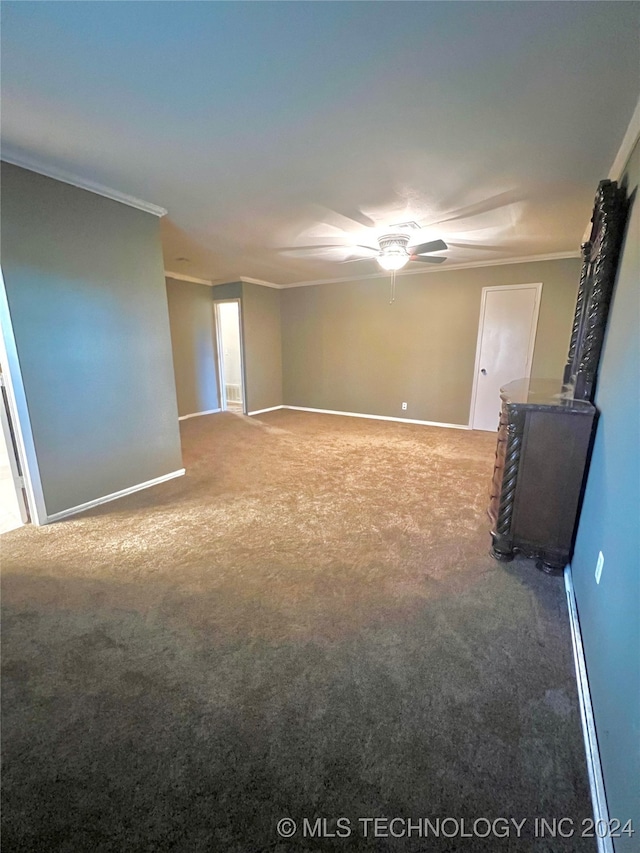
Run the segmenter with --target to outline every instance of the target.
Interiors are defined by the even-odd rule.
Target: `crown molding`
[[[9,151],[3,146],[1,159],[8,163],[93,193],[159,217],[165,216],[168,211],[164,208],[83,178],[77,175],[56,168],[17,152]]]
[[[243,283],[247,283],[270,288],[275,289],[283,289],[292,285],[281,284],[277,284],[269,281],[257,279],[245,276],[239,276],[239,277],[231,279],[227,281],[215,280],[211,282],[211,285],[215,287],[239,282]]]
[[[248,277],[240,276],[239,280],[243,282],[276,289],[283,289],[292,285],[286,285],[278,284],[271,282],[263,280],[256,279]]]
[[[622,140],[620,147],[617,153],[607,176],[609,180],[619,181],[622,177],[627,163],[635,145],[640,137],[640,99],[639,99]],[[588,242],[591,235],[592,223],[590,218],[586,225],[582,238],[582,242]]]
[[[640,99],[639,99],[632,116],[619,149],[614,160],[608,175],[608,179],[617,181],[621,178],[628,160],[634,147],[640,136]]]
[[[238,281],[281,290],[285,289],[346,282],[358,280],[381,279],[387,279],[391,273],[383,272],[349,277],[304,281],[287,284],[280,284],[243,276],[228,282],[213,281],[201,279],[165,270],[165,277],[178,280],[202,284],[215,287]],[[422,268],[402,271],[402,276],[430,273],[440,273],[452,271],[504,265],[528,263],[578,258],[582,257],[580,251],[554,253],[514,258],[453,264],[443,269],[442,267]]]
[[[215,285],[211,280],[207,280],[178,273],[173,272],[165,269],[164,272],[165,278],[170,278],[174,280],[200,284],[212,287]]]
[[[477,261],[448,265],[445,269],[441,266],[400,271],[402,276],[439,273],[444,273],[452,271],[506,265],[510,265],[568,259],[580,258],[581,254],[579,250],[568,252],[551,253],[539,255],[482,261]],[[358,280],[388,278],[391,273],[385,272],[340,278],[326,279],[294,283],[286,285],[280,285],[281,288],[288,288],[312,286],[324,284],[340,283]]]

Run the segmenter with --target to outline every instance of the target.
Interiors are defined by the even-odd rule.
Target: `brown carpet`
[[[4,669],[4,850],[38,851],[481,850],[583,851],[595,849],[578,831],[590,810],[562,580],[541,575],[526,562],[501,565],[491,560],[485,510],[494,449],[494,435],[286,411],[250,418],[228,413],[187,420],[181,425],[186,476],[46,528],[24,528],[2,536]],[[439,838],[396,822],[396,839],[357,821],[365,817],[466,819],[466,828],[449,823]],[[526,820],[519,835],[511,824],[508,837],[464,835],[475,818]],[[534,818],[572,818],[577,829],[572,838],[536,838]],[[349,819],[349,837],[305,837],[304,819],[328,818],[324,835],[336,830],[336,818]],[[299,825],[292,841],[280,840],[275,824],[286,815]]]

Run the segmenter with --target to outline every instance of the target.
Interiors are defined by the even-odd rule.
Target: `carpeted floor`
[[[541,575],[528,563],[499,564],[491,559],[485,510],[494,449],[494,435],[279,410],[253,419],[228,413],[187,420],[181,425],[186,476],[45,528],[25,528],[3,535],[4,761],[3,851],[91,851],[366,851],[594,851],[595,844],[579,836],[590,805],[562,580]],[[541,837],[536,818],[573,820],[573,837]],[[280,838],[276,824],[286,816],[297,823],[291,840]],[[485,839],[487,820],[499,819]],[[400,819],[393,824],[360,818]]]

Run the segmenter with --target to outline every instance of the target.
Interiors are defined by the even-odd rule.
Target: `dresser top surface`
[[[557,407],[564,410],[584,412],[592,412],[595,408],[589,401],[573,399],[572,390],[569,386],[564,386],[560,380],[552,379],[520,379],[509,383],[501,389],[501,399],[508,404],[519,404],[549,407]]]

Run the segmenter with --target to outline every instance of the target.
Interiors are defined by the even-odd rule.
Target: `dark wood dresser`
[[[595,423],[596,409],[590,402],[576,399],[559,383],[552,380],[518,380],[507,385],[501,392],[502,410],[490,498],[489,514],[492,525],[493,555],[500,560],[511,560],[516,552],[536,558],[538,567],[548,572],[563,570],[570,557],[582,488]]]
[[[562,380],[517,380],[501,389],[502,410],[488,513],[491,519],[492,553],[498,560],[511,560],[516,553],[535,558],[539,569],[552,573],[562,570],[571,558],[581,503],[582,492],[588,471],[597,414],[594,401],[598,369],[628,209],[625,189],[606,179],[599,184],[594,206],[590,239],[582,245],[582,265],[567,362]]]

